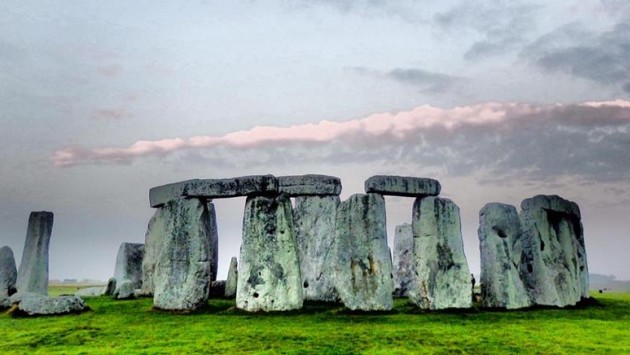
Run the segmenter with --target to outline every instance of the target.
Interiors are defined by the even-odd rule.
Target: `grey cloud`
[[[590,33],[576,30],[575,25],[561,28],[549,34],[542,37],[527,47],[522,56],[544,70],[551,73],[562,73],[589,80],[604,85],[613,85],[618,87],[626,93],[630,93],[630,40],[630,25],[623,23],[617,25],[611,30],[600,34]],[[580,38],[575,36],[581,34]]]
[[[419,88],[422,92],[431,94],[442,93],[452,88],[457,84],[465,80],[459,77],[415,68],[396,68],[387,72],[383,72],[362,67],[348,68],[359,74],[387,78],[405,84]]]
[[[434,22],[444,30],[451,31],[466,29],[471,29],[479,33],[484,38],[472,44],[463,57],[468,60],[476,60],[491,56],[501,55],[512,52],[521,47],[525,40],[525,36],[529,33],[535,22],[535,17],[538,7],[530,4],[522,4],[518,2],[501,3],[493,2],[464,2],[449,10],[435,15]]]

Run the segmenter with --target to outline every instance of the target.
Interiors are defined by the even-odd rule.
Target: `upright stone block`
[[[210,229],[212,233],[210,236],[211,254],[211,281],[216,281],[218,272],[218,254],[219,250],[218,239],[218,230],[217,225],[216,210],[214,204],[210,202],[207,203],[209,220]]]
[[[206,303],[210,290],[212,246],[210,240],[213,233],[208,214],[207,204],[203,200],[182,198],[167,202],[162,208],[162,218],[164,218],[164,230],[162,246],[158,253],[153,277],[154,289],[153,306],[158,309],[180,311],[188,311],[196,309]]]
[[[378,194],[355,194],[339,205],[336,217],[336,229],[333,252],[335,257],[332,262],[335,278],[334,283],[340,298],[346,307],[352,310],[372,311],[377,310],[391,310],[393,305],[393,294],[392,264],[387,242],[385,206],[384,198]]]
[[[291,202],[287,194],[282,194],[276,197],[262,196],[252,196],[247,198],[244,214],[243,231],[236,302],[237,308],[249,311],[282,311],[302,308],[303,297],[297,248],[294,231]]]
[[[464,252],[461,230],[459,209],[451,200],[432,197],[417,198],[414,204],[412,225],[414,241],[414,252],[415,258],[414,267],[415,279],[409,293],[409,300],[423,309],[435,310],[453,308],[470,308],[472,301],[472,292],[471,275]]]
[[[13,253],[10,247],[4,245],[0,250],[0,308],[6,307],[10,306],[9,301],[9,297],[16,292],[16,285],[17,273],[16,264]]]
[[[316,196],[339,195],[342,189],[341,180],[337,177],[323,175],[309,174],[308,175],[288,176],[284,176],[278,177],[279,191],[281,193],[285,193],[292,197],[305,196]]]
[[[238,262],[236,257],[232,257],[230,263],[228,271],[227,279],[225,285],[225,298],[234,298],[236,295],[238,280]]]
[[[525,261],[521,266],[521,274],[529,294],[532,304],[563,307],[576,304],[582,298],[588,298],[588,270],[580,211],[577,204],[557,196],[538,195],[522,202],[520,218],[523,232],[523,244]]]
[[[133,297],[135,289],[140,289],[142,286],[142,266],[144,254],[144,244],[136,243],[123,243],[119,246],[116,262],[114,276],[116,280],[116,287],[113,293],[113,296],[118,299],[125,299]]]
[[[481,267],[481,294],[483,307],[492,308],[518,309],[530,306],[529,298],[520,274],[520,267],[522,263],[523,247],[520,221],[515,206],[498,203],[491,203],[484,206],[479,213],[479,224],[478,235],[480,243]]]
[[[172,214],[166,212],[162,207],[155,210],[153,217],[149,220],[147,231],[145,235],[145,246],[144,255],[142,263],[142,294],[145,296],[152,296],[154,292],[154,283],[153,278],[158,257],[164,245],[165,237],[167,230],[168,220]]]
[[[36,293],[44,295],[48,295],[49,261],[49,246],[52,230],[54,217],[52,212],[31,212],[29,219],[25,245],[17,277],[16,285],[18,293]]]
[[[439,195],[441,189],[441,185],[437,180],[426,178],[380,175],[369,177],[365,182],[365,189],[366,193],[378,193],[384,195],[388,195],[414,197],[435,196]]]
[[[406,297],[414,279],[413,264],[415,260],[413,246],[413,234],[411,224],[406,223],[401,225],[396,226],[395,231],[394,242],[393,261],[394,273],[393,271],[395,289],[394,294],[398,297]]]
[[[336,301],[337,297],[331,273],[331,264],[335,261],[331,252],[335,235],[335,225],[337,209],[340,201],[338,196],[303,196],[295,198],[294,218],[295,228],[300,264],[303,291],[305,300],[320,301]]]

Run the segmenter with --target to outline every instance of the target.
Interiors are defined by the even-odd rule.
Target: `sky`
[[[117,248],[122,242],[142,242],[153,211],[149,206],[148,191],[153,186],[195,178],[222,178],[258,174],[293,175],[316,173],[341,177],[343,185],[342,199],[363,191],[363,182],[372,175],[383,174],[436,178],[442,183],[442,195],[460,206],[465,250],[472,272],[479,273],[478,212],[489,201],[519,205],[523,199],[539,194],[556,194],[580,204],[590,271],[630,281],[630,223],[630,2],[623,0],[545,1],[335,1],[331,0],[223,1],[48,1],[10,0],[0,2],[0,244],[12,247],[19,264],[30,211],[50,210],[56,214],[50,248],[50,278],[106,279],[113,275]],[[244,198],[216,200],[219,235],[219,279],[226,276],[230,258],[239,254]],[[412,198],[386,197],[389,246],[396,225],[411,221]]]

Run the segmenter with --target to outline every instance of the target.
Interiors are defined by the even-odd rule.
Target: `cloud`
[[[522,56],[549,73],[562,73],[589,80],[607,86],[616,86],[626,93],[630,93],[630,34],[630,25],[622,23],[617,25],[609,31],[598,34],[583,30],[576,24],[564,26],[540,38],[525,49]]]
[[[486,3],[480,2],[464,2],[444,12],[438,13],[434,16],[434,22],[443,29],[449,31],[467,29],[471,29],[481,35],[482,39],[474,42],[464,55],[466,60],[476,60],[492,56],[502,55],[518,49],[525,41],[525,35],[531,31],[535,22],[538,7],[530,4],[522,4],[518,2],[490,2]]]
[[[352,67],[347,68],[359,74],[390,79],[406,85],[411,85],[418,88],[424,93],[433,94],[446,92],[457,84],[463,81],[463,78],[455,76],[439,73],[424,70],[415,68],[396,68],[387,72],[383,72],[376,70],[363,67]]]
[[[511,181],[534,180],[551,182],[562,177],[573,177],[583,182],[604,181],[624,181],[630,177],[630,102],[618,100],[607,102],[589,102],[581,104],[540,106],[518,103],[489,103],[445,109],[425,105],[406,112],[375,114],[364,118],[338,122],[329,121],[286,127],[268,126],[230,133],[222,136],[200,136],[136,142],[128,147],[107,147],[95,148],[67,147],[54,152],[51,159],[56,166],[69,166],[87,164],[129,164],[138,159],[157,158],[204,160],[211,161],[217,166],[282,166],[305,163],[334,164],[360,163],[371,164],[385,164],[393,162],[407,166],[410,171],[427,167],[434,167],[452,176],[463,176],[482,171],[488,183],[505,184]]]
[[[92,112],[91,117],[96,119],[109,120],[119,120],[127,116],[128,114],[124,108],[100,108],[102,109],[97,109]]]

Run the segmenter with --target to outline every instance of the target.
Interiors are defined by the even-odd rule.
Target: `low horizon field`
[[[580,306],[562,309],[543,308],[509,311],[497,311],[473,309],[458,311],[427,312],[418,309],[403,299],[396,299],[394,310],[390,312],[350,312],[340,304],[305,303],[304,309],[290,312],[248,313],[236,309],[234,300],[212,299],[205,308],[190,314],[175,314],[153,310],[151,297],[118,302],[108,297],[84,298],[92,310],[85,313],[54,317],[14,318],[4,312],[0,315],[1,353],[182,353],[195,352],[244,353],[318,353],[341,354],[366,353],[513,353],[517,352],[538,353],[630,352],[630,293],[593,293],[592,301]],[[51,288],[51,295],[71,293],[75,287],[57,286]]]

